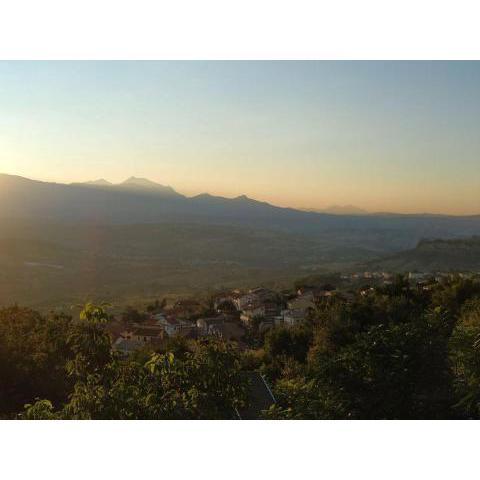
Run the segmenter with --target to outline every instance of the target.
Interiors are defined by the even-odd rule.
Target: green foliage
[[[114,359],[104,369],[102,375],[89,375],[86,380],[76,384],[69,403],[65,406],[62,414],[63,418],[90,419],[211,419],[234,418],[235,410],[245,403],[246,384],[240,373],[240,362],[238,354],[227,344],[214,341],[198,342],[194,351],[186,353],[184,359],[179,359],[171,352],[163,354],[152,354],[145,364]]]
[[[427,321],[423,319],[417,322],[393,325],[383,324],[372,326],[365,331],[356,334],[352,340],[333,354],[320,352],[312,358],[311,367],[313,377],[317,379],[320,385],[337,392],[344,399],[343,404],[348,406],[348,415],[357,418],[425,418],[436,414],[443,415],[445,411],[430,412],[430,407],[437,403],[446,371],[445,346]]]
[[[468,302],[463,308],[457,325],[453,332],[450,342],[450,355],[454,377],[454,386],[459,399],[456,408],[460,411],[462,415],[468,418],[480,418],[480,299],[476,299]]]
[[[183,359],[187,353],[192,350],[192,341],[183,336],[174,336],[172,337],[168,337],[161,351],[162,353],[166,353],[170,352],[174,354],[178,358]]]
[[[157,298],[152,304],[148,304],[145,310],[149,313],[158,313],[160,312],[165,308],[167,304],[167,300],[165,298],[160,301]]]
[[[293,357],[296,360],[301,362],[305,361],[313,336],[312,329],[305,325],[290,327],[284,327],[284,326],[272,329],[266,334],[265,339],[264,347],[266,354],[273,358],[282,355]]]
[[[141,323],[145,321],[148,317],[148,315],[140,312],[136,309],[128,305],[122,313],[122,321],[126,323]],[[160,306],[155,304],[153,305],[149,305],[150,309],[151,308],[150,312],[156,311],[156,308]]]
[[[71,351],[67,341],[68,333],[71,327],[71,318],[63,315],[53,315],[43,316],[31,309],[16,306],[0,309],[0,415],[10,415],[17,411],[26,403],[37,396],[46,397],[58,401],[64,399],[70,389],[71,383],[65,375],[65,364],[71,356]]]
[[[105,310],[106,307],[108,307],[108,304],[97,305],[90,303],[86,303],[83,307],[80,313],[80,320],[85,321],[94,324],[105,324],[108,320],[108,316]]]
[[[319,306],[312,318],[314,333],[304,369],[294,372],[281,357],[291,355],[295,344],[286,331],[270,332],[265,341],[269,362],[262,368],[275,383],[273,387],[278,403],[264,414],[269,418],[478,418],[480,401],[480,326],[478,301],[473,300],[478,293],[476,280],[454,277],[441,284],[434,284],[427,290],[411,287],[404,277],[398,277],[390,287],[377,289],[365,297],[360,296],[352,303],[337,303]]]
[[[448,283],[440,285],[434,291],[432,295],[432,304],[450,312],[453,317],[459,315],[463,305],[470,299],[476,296],[480,296],[480,278],[470,279],[464,279],[458,276],[454,276]]]
[[[313,379],[310,379],[303,376],[281,379],[276,383],[275,394],[277,403],[264,412],[264,419],[293,419],[298,420],[311,419],[345,419],[350,417],[349,412],[343,403],[343,399],[333,390],[320,385]]]
[[[263,416],[268,419],[389,419],[480,418],[480,281],[454,276],[439,283],[432,280],[426,289],[412,286],[405,277],[398,277],[392,285],[374,289],[364,296],[358,294],[353,301],[320,302],[308,321],[293,327],[280,326],[252,336],[252,348],[242,353],[237,346],[218,340],[187,340],[181,337],[171,339],[155,351],[145,349],[125,359],[114,353],[105,329],[108,319],[105,305],[86,304],[77,320],[57,315],[43,316],[33,310],[16,307],[0,310],[0,412],[3,417],[12,417],[26,405],[19,417],[29,419],[234,419],[235,412],[248,404],[246,371],[256,370],[268,379],[277,401]]]
[[[149,354],[143,362],[139,356],[122,359],[113,354],[105,327],[108,316],[103,306],[87,304],[76,321],[58,318],[59,324],[51,323],[33,311],[16,307],[0,312],[2,341],[0,352],[4,361],[10,354],[15,361],[14,369],[7,370],[8,361],[2,362],[2,385],[4,393],[23,392],[16,402],[12,402],[12,408],[24,399],[37,398],[34,403],[26,403],[21,418],[32,419],[107,419],[111,418],[132,419],[234,418],[236,410],[246,403],[246,381],[241,372],[241,356],[233,346],[220,341],[200,341],[190,344],[181,339],[174,339],[167,346],[168,351],[160,354]],[[70,387],[70,394],[52,395],[63,406],[56,412],[50,400],[38,400],[38,392],[51,392],[41,386],[52,372],[46,369],[56,362],[62,374],[63,382]],[[29,332],[20,341],[18,335],[20,331]],[[46,345],[57,356],[51,360]],[[9,411],[6,405],[2,405],[2,414]],[[61,332],[57,330],[60,326],[65,327]]]
[[[111,359],[111,348],[110,339],[105,330],[105,325],[108,320],[108,315],[103,307],[87,303],[80,313],[80,320],[72,324],[72,327],[68,336],[68,344],[74,356],[67,364],[67,371],[69,375],[79,379],[86,379],[88,375],[98,374],[108,363]]]
[[[52,404],[49,400],[44,400],[36,399],[35,404],[27,404],[23,407],[25,408],[24,418],[28,420],[52,420],[58,418],[54,411],[54,408]]]

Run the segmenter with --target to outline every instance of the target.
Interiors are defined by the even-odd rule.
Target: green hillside
[[[385,258],[379,261],[368,262],[368,268],[370,269],[399,272],[412,271],[430,272],[441,271],[480,271],[480,237],[476,236],[471,238],[440,240],[421,240],[415,248]]]
[[[40,307],[78,304],[88,299],[98,301],[105,300],[114,303],[133,303],[158,296],[197,293],[226,286],[234,287],[255,286],[260,283],[280,287],[309,272],[335,270],[363,259],[376,258],[380,253],[363,248],[350,249],[343,244],[324,237],[311,238],[282,232],[232,226],[188,224],[88,225],[25,222],[12,224],[3,223],[0,232],[0,305],[9,305],[15,302]]]

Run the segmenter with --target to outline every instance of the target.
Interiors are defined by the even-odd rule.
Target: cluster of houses
[[[349,280],[353,281],[364,280],[373,280],[380,281],[384,284],[387,285],[392,283],[394,276],[391,272],[375,271],[365,271],[363,272],[355,272],[347,274],[343,274],[339,277],[343,280]]]
[[[295,295],[283,295],[277,292],[264,288],[256,288],[243,293],[237,290],[218,296],[215,301],[215,309],[221,309],[228,305],[235,308],[241,322],[244,326],[248,327],[257,321],[260,331],[277,325],[284,324],[292,326],[299,322],[304,321],[308,316],[309,312],[313,310],[318,302],[322,299],[332,296],[333,292],[322,289],[314,288],[307,288],[299,289]]]
[[[215,295],[209,308],[194,299],[179,300],[170,307],[161,306],[150,312],[148,318],[138,323],[118,320],[111,322],[107,327],[112,338],[114,349],[122,354],[127,355],[146,346],[161,347],[168,338],[178,336],[193,338],[215,336],[228,341],[236,341],[242,347],[246,332],[253,328],[262,332],[274,326],[282,325],[293,326],[306,320],[319,303],[340,297],[345,301],[353,301],[357,294],[368,295],[376,290],[371,284],[358,290],[348,287],[349,283],[359,278],[382,280],[384,284],[392,283],[392,274],[384,272],[364,272],[357,274],[341,275],[342,280],[350,279],[346,287],[339,291],[332,286],[326,285],[322,288],[310,287],[303,287],[294,292],[278,292],[262,287],[245,291],[237,290],[224,291]],[[440,281],[450,274],[438,274],[411,272],[408,276],[410,282],[427,290],[431,281]]]
[[[247,330],[254,326],[261,331],[282,324],[292,326],[306,319],[319,300],[331,296],[333,292],[320,289],[301,289],[294,295],[283,294],[264,288],[256,288],[245,291],[235,290],[219,293],[213,299],[213,304],[208,315],[204,315],[205,306],[193,299],[181,300],[170,307],[149,314],[148,318],[138,323],[129,323],[116,320],[110,323],[107,327],[112,338],[114,349],[123,355],[127,355],[146,346],[161,347],[169,337],[182,336],[189,338],[197,338],[214,335],[227,341],[236,341],[241,345]]]
[[[146,346],[154,347],[161,347],[169,337],[182,336],[196,338],[197,334],[197,325],[187,318],[187,314],[184,310],[181,314],[170,312],[165,312],[153,313],[145,320],[140,323],[130,323],[119,320],[110,323],[107,328],[113,341],[113,349],[122,354],[127,355]]]
[[[377,271],[364,271],[362,272],[357,272],[342,274],[340,275],[340,279],[346,281],[353,281],[363,280],[380,281],[381,284],[388,285],[393,283],[395,274],[391,272]],[[434,281],[438,282],[450,278],[452,274],[451,272],[425,272],[411,271],[406,273],[409,280],[413,283],[418,283],[430,281]],[[455,272],[455,275],[458,275],[462,277],[468,277],[474,275],[472,272]]]

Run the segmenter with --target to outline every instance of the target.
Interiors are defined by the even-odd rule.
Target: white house
[[[256,317],[261,317],[265,315],[265,307],[266,306],[257,304],[255,305],[250,305],[244,309],[243,308],[242,312],[240,316],[240,320],[246,324],[249,324]]]
[[[163,316],[163,318],[158,318],[159,325],[161,325],[168,336],[173,336],[179,334],[184,334],[189,332],[195,328],[195,325],[190,322],[180,319],[172,317],[167,317]]]
[[[257,304],[259,299],[257,295],[253,293],[249,293],[237,296],[233,299],[233,301],[238,310],[243,310],[249,306],[252,305]]]
[[[166,318],[164,314],[162,313],[158,313],[152,317],[156,324],[160,325],[164,325],[163,324]]]
[[[287,325],[292,326],[300,322],[305,320],[305,311],[303,310],[288,309],[283,311],[282,310],[283,322]]]
[[[417,282],[426,280],[429,276],[430,275],[426,273],[414,272],[409,272],[408,276],[409,280]]]
[[[309,309],[315,309],[315,304],[313,292],[309,291],[295,298],[288,302],[288,308],[291,310],[300,310],[305,311]]]
[[[225,322],[226,321],[226,317],[222,315],[223,316],[209,317],[204,317],[197,319],[196,324],[198,330],[198,334],[205,335],[209,334],[209,330],[212,325],[220,324]]]

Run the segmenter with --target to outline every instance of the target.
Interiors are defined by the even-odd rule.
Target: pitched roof
[[[194,326],[192,323],[173,316],[169,316],[165,318],[164,324],[168,324],[170,326]]]
[[[267,409],[276,402],[275,398],[263,376],[257,372],[252,371],[250,372],[245,372],[249,383],[248,390],[248,407],[238,410],[238,415],[241,420],[257,420],[261,418],[262,411]]]
[[[127,326],[124,322],[122,322],[114,320],[115,321],[111,321],[106,324],[105,329],[110,336],[113,342],[118,339],[125,330],[126,330]]]
[[[139,336],[160,336],[162,333],[163,329],[159,327],[145,326],[141,326],[133,329],[133,334]]]

